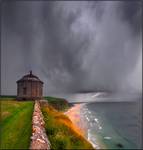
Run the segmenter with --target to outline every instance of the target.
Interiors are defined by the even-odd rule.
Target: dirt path
[[[32,127],[32,131],[31,142],[30,149],[43,149],[41,150],[47,149],[49,150],[50,148],[50,143],[47,136],[45,132],[44,124],[45,124],[44,122],[42,113],[40,109],[40,105],[38,101],[35,101],[34,112],[33,111]]]

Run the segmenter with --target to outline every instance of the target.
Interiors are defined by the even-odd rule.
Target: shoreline
[[[81,111],[80,113],[81,110],[81,106],[82,108],[83,104],[75,104],[65,112],[64,113],[65,115],[69,117],[69,118],[73,123],[79,130],[84,137],[86,136],[86,133],[87,129],[86,128],[86,124],[84,123],[82,118],[81,117]]]
[[[86,104],[82,103],[81,104],[77,103],[79,104],[75,104],[64,113],[65,115],[69,117],[69,118],[73,123],[80,131],[81,133],[86,139],[87,140],[92,144],[93,148],[98,149],[102,149],[106,147],[104,146],[98,146],[101,145],[100,143],[99,145],[100,141],[99,143],[97,139],[96,138],[97,143],[96,144],[94,143],[90,140],[88,131],[87,122],[85,119],[84,115],[81,114],[81,108]]]

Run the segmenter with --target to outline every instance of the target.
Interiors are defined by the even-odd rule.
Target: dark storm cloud
[[[140,1],[131,1],[133,2],[127,1],[129,2],[121,2],[121,7],[120,5],[119,9],[122,9],[121,16],[124,21],[126,21],[131,25],[134,32],[141,32],[141,26],[142,22],[141,24],[142,18],[141,20],[142,6],[142,2]]]
[[[16,89],[15,81],[31,69],[45,82],[45,94],[48,94],[52,92],[73,92],[90,90],[94,91],[99,90],[116,91],[121,90],[132,89],[140,90],[141,86],[141,51],[141,3],[137,2],[110,2],[106,1],[98,2],[55,2],[57,1],[51,2],[26,2],[5,2],[2,7],[2,52],[3,58],[2,60],[3,64],[2,69],[3,73],[2,75],[3,81],[2,85],[3,89],[3,93],[15,93]],[[128,84],[132,81],[133,84]]]

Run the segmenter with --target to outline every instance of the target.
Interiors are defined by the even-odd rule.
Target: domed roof
[[[37,81],[43,83],[38,77],[32,74],[32,71],[30,71],[30,73],[26,75],[24,75],[21,79],[16,82],[19,83],[17,82],[27,81]]]

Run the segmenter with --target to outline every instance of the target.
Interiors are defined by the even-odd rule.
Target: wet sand
[[[81,108],[86,104],[81,103],[83,104],[76,104],[67,111],[66,110],[65,115],[67,115],[76,127],[79,128],[79,129],[81,133],[92,145],[95,149],[101,149],[99,145],[97,144],[93,144],[92,141],[89,140],[88,134],[87,121],[86,122],[85,118],[81,112]],[[103,147],[105,148],[104,145]]]
[[[86,124],[82,116],[81,115],[81,106],[82,108],[84,104],[75,104],[74,106],[69,109],[69,110],[64,113],[64,114],[68,116],[69,118],[77,128],[79,128],[80,131],[83,136],[86,137],[87,136],[87,132],[85,131],[87,131]]]

